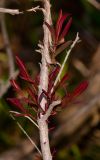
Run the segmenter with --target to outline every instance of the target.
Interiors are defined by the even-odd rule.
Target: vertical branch
[[[5,15],[2,13],[1,12],[0,19],[1,25],[1,29],[3,36],[4,41],[6,50],[8,56],[9,70],[9,77],[11,77],[14,73],[15,69],[14,64],[13,54],[11,48],[10,49],[10,44],[7,31],[6,30],[5,19]],[[0,0],[0,7],[4,7],[5,5],[5,0]]]
[[[1,85],[0,83],[0,98],[4,95],[10,86],[11,85],[9,81],[9,80],[12,76],[15,80],[16,76],[17,78],[18,72],[19,71],[15,71],[14,60],[12,51],[10,47],[10,44],[8,34],[6,28],[5,20],[5,16],[4,13],[0,13],[0,19],[1,31],[3,36],[4,42],[5,47],[8,58],[9,73],[9,75],[8,79],[6,83],[4,82],[3,81]],[[0,0],[0,7],[5,7],[5,0]]]
[[[45,25],[46,24],[43,24],[44,36],[43,42],[42,55],[40,75],[40,79],[39,90],[38,97],[39,97],[42,91],[43,88],[46,92],[48,88],[48,65],[47,63],[51,64],[51,60],[49,52],[49,46],[51,43],[51,37],[50,33],[48,29]],[[46,120],[43,119],[43,116],[41,112],[40,117],[39,119],[38,117],[38,122],[40,133],[40,141],[41,147],[43,158],[43,160],[52,160],[52,156],[51,154],[49,141],[48,132],[48,125],[46,121]],[[45,21],[50,24],[51,24],[51,19],[50,4],[49,0],[42,0],[44,7],[43,11],[44,15],[44,23]],[[40,103],[42,109],[45,110],[46,99],[44,98],[42,98],[41,103],[41,105]]]
[[[43,154],[41,152],[35,143],[24,129],[19,122],[18,123],[12,114],[10,114],[11,118],[15,121],[16,121],[16,122],[18,126],[21,130],[26,136],[29,140],[31,143],[36,149],[39,153],[41,155]]]
[[[48,64],[46,63],[49,63],[50,65],[51,61],[51,60],[49,52],[49,46],[51,43],[51,35],[48,29],[44,23],[43,25],[44,37],[43,42],[42,57],[41,64],[42,62],[41,66],[40,77],[39,92],[38,96],[39,94],[39,97],[42,91],[43,88],[46,92],[48,88]],[[50,9],[50,4],[49,0],[42,0],[44,7],[43,11],[44,17],[44,22],[48,22],[50,24],[52,23]],[[41,103],[41,106],[44,111],[45,103],[46,103],[44,98]]]

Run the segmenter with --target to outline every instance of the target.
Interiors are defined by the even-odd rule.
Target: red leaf
[[[59,26],[62,16],[62,10],[60,10],[58,18],[56,25],[56,36],[57,40],[60,32],[60,26]]]
[[[55,129],[55,125],[54,127],[49,128],[49,131],[51,131]]]
[[[59,41],[65,37],[65,36],[68,32],[72,22],[72,18],[70,18],[63,31],[60,36],[58,41]]]
[[[30,97],[32,98],[34,104],[35,103],[37,106],[37,98],[35,94],[34,93],[31,88],[28,88],[27,90]]]
[[[80,83],[72,93],[71,96],[73,98],[77,96],[78,96],[85,91],[88,86],[88,82],[86,81],[84,81]]]
[[[46,103],[45,106],[45,113],[48,109],[49,105]]]
[[[77,86],[79,87],[75,87],[77,88],[71,93],[68,93],[63,97],[62,104],[63,107],[67,105],[69,102],[73,102],[74,98],[78,97],[78,96],[84,92],[88,86],[88,82],[86,81],[82,82]]]
[[[60,67],[57,63],[53,70],[52,72],[51,70],[51,74],[49,76],[49,81],[48,88],[48,92],[49,94],[54,84],[54,81],[60,69]]]
[[[59,36],[61,32],[62,26],[64,22],[68,15],[69,17],[69,14],[68,14],[64,14],[66,15],[63,15],[59,21],[58,27],[57,25],[56,28],[56,43],[57,43]]]
[[[52,71],[51,72],[50,77],[49,75],[49,80],[50,82],[54,80],[54,79],[57,75],[60,69],[60,67],[57,63],[56,65]]]
[[[46,91],[42,89],[42,92],[39,97],[39,105],[44,97],[45,98],[46,98],[48,103],[50,103],[50,98],[48,92],[46,92]]]
[[[16,92],[17,90],[17,92],[21,90],[19,86],[14,79],[12,79],[10,80],[11,84],[15,90]]]
[[[48,92],[46,92],[43,88],[42,90],[43,94],[48,98],[49,98]]]
[[[27,72],[26,67],[25,67],[23,62],[19,59],[20,58],[16,56],[16,61],[19,67],[20,71],[22,77],[26,79],[29,79],[29,76]]]
[[[69,74],[67,72],[63,77],[59,83],[59,86],[62,87],[66,80],[67,81],[69,78]]]
[[[54,26],[49,25],[46,21],[45,24],[48,28],[51,34],[53,42],[55,43],[55,31],[53,27]]]
[[[35,86],[34,80],[32,80],[28,73],[24,64],[19,58],[19,57],[16,56],[16,61],[19,67],[20,71],[20,76],[23,80],[28,81],[28,82],[33,84]]]
[[[58,27],[61,19],[62,17],[62,10],[60,10],[58,18],[56,25],[56,31]]]
[[[9,101],[14,105],[19,108],[22,112],[27,113],[27,111],[22,104],[21,105],[20,99],[16,98],[8,98],[7,100]]]

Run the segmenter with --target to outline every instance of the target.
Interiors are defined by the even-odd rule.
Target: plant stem
[[[42,118],[38,120],[38,123],[40,131],[40,139],[41,147],[43,158],[43,160],[52,160],[52,155],[51,154],[49,142],[48,131],[48,126],[47,122],[43,119]]]
[[[50,65],[51,61],[51,60],[49,52],[49,46],[51,43],[51,35],[48,29],[44,23],[43,25],[44,35],[43,44],[42,55],[40,75],[40,82],[39,86],[38,99],[41,93],[42,93],[42,89],[46,91],[47,91],[48,87],[48,75],[49,77],[48,62]],[[40,133],[40,143],[42,152],[43,160],[52,160],[52,156],[51,154],[49,141],[48,132],[48,125],[46,121],[47,120],[44,120],[42,113],[40,113],[40,117],[38,118],[38,122]],[[44,7],[43,11],[44,15],[44,22],[46,22],[50,24],[51,24],[51,19],[50,4],[49,0],[42,0]],[[44,98],[42,98],[40,105],[43,110],[45,110],[45,105],[47,102],[48,101]]]

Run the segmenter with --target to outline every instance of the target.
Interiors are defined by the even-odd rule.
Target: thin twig
[[[27,133],[24,129],[19,122],[17,122],[16,120],[14,116],[11,114],[10,113],[11,118],[15,121],[16,121],[17,126],[18,124],[18,126],[21,130],[26,136],[34,147],[36,148],[40,155],[42,155],[41,151],[39,149],[35,143]]]
[[[6,28],[5,19],[5,15],[2,13],[0,16],[1,30],[3,37],[6,51],[8,56],[9,70],[9,77],[10,77],[14,74],[15,70],[14,60],[13,55],[11,48],[9,39],[8,34]],[[2,7],[5,7],[5,0],[2,0],[1,3]]]
[[[100,2],[98,2],[95,0],[86,0],[97,9],[100,10]]]
[[[13,75],[12,74],[12,78],[11,76],[6,82],[2,82],[2,84],[0,86],[0,98],[2,98],[2,97],[7,91],[10,87],[11,86],[10,79],[11,78],[16,79],[17,75],[18,77],[19,72],[17,71],[15,71]]]
[[[52,94],[53,91],[54,86],[55,87],[59,80],[62,72],[64,68],[66,61],[67,61],[70,54],[72,50],[76,44],[77,43],[79,42],[79,33],[77,33],[76,37],[72,44],[70,48],[66,53],[67,53],[65,57],[62,65],[57,77],[54,83],[54,85],[51,91]]]
[[[4,8],[0,8],[0,12],[3,13],[12,14],[10,15],[15,15],[24,14],[25,11],[19,11],[19,9],[12,9]],[[35,11],[40,10],[40,6],[36,6],[38,7],[32,7],[31,9],[27,9],[26,12],[37,12]]]
[[[9,71],[8,79],[5,84],[5,82],[2,82],[1,86],[0,84],[0,98],[3,96],[11,85],[9,82],[9,81],[13,76],[14,80],[17,76],[18,75],[18,71],[15,71],[15,68],[13,55],[10,44],[8,34],[6,29],[5,18],[3,13],[1,13],[0,16],[1,30],[3,36],[6,52],[8,57],[8,61]],[[0,7],[4,7],[5,5],[5,0],[1,0],[0,3]]]
[[[26,118],[31,122],[39,129],[39,128],[38,124],[34,121],[28,116],[23,116]],[[14,111],[10,111],[10,113],[13,113],[18,115],[19,114],[20,115],[22,113]]]
[[[46,113],[43,118],[46,120],[47,120],[49,116],[50,116],[52,111],[54,107],[60,104],[62,102],[59,100],[52,102],[52,105],[51,103]]]

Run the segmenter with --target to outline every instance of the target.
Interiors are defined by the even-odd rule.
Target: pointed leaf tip
[[[26,113],[26,110],[22,104],[21,105],[20,99],[16,98],[8,98],[6,99],[10,102],[15,106],[19,108],[22,112]]]
[[[72,23],[72,16],[67,23],[59,38],[59,41],[66,36]]]
[[[76,87],[72,93],[71,97],[73,98],[78,96],[84,92],[87,88],[88,86],[88,82],[86,81],[81,82],[77,87]]]
[[[26,68],[22,60],[17,56],[16,57],[16,63],[18,64],[20,71],[21,76],[25,78],[29,78],[29,76],[27,72]]]
[[[20,91],[21,90],[19,86],[14,79],[10,79],[11,84],[12,86],[15,90],[16,91]]]

